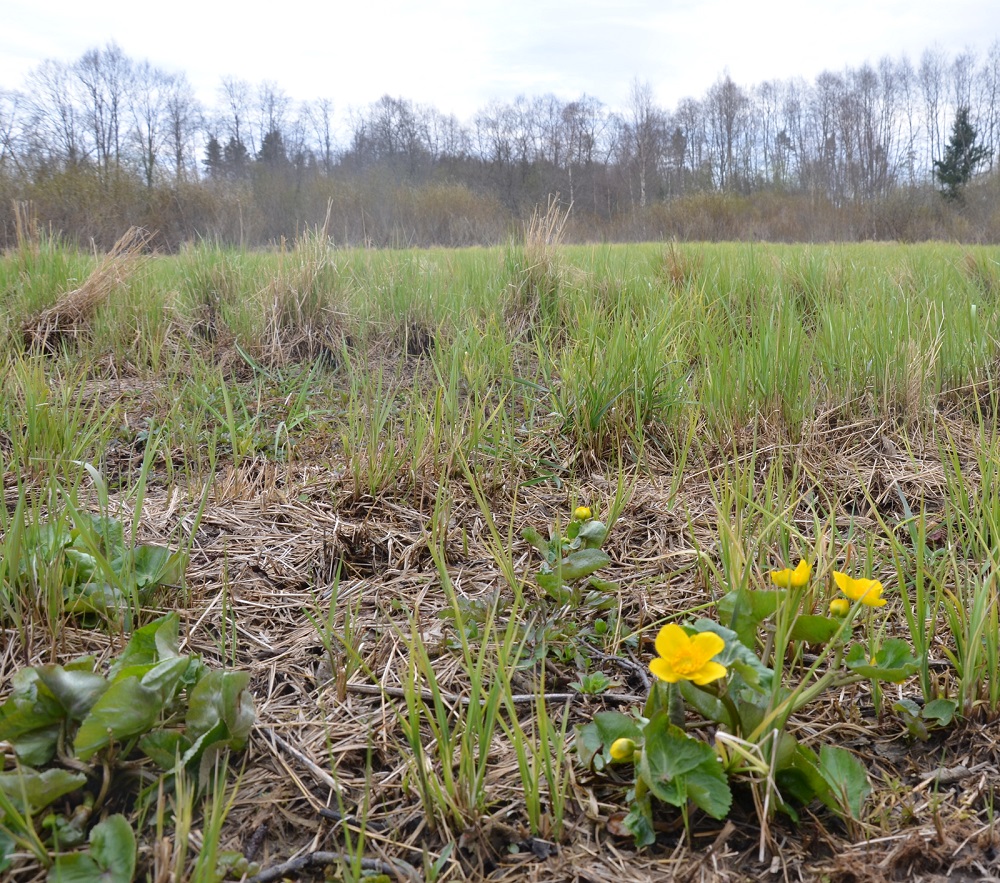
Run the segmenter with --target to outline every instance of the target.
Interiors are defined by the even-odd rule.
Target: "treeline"
[[[337,242],[383,245],[465,245],[500,241],[555,192],[574,209],[566,233],[570,239],[753,238],[781,240],[954,238],[973,241],[1000,241],[1000,47],[998,40],[983,57],[926,50],[918,62],[888,59],[815,77],[742,86],[723,74],[700,99],[686,98],[671,110],[657,105],[651,84],[634,81],[626,107],[613,111],[592,95],[566,102],[550,94],[487,104],[469,121],[390,95],[338,119],[332,99],[296,103],[276,83],[223,79],[214,107],[202,105],[186,78],[128,58],[116,44],[88,51],[75,62],[48,60],[30,74],[20,89],[0,90],[0,246],[16,241],[19,220],[29,215],[67,239],[109,246],[131,224],[155,230],[159,246],[171,250],[196,237],[252,247],[292,237],[330,215],[330,230]],[[953,148],[955,119],[961,115],[974,140],[975,174],[958,199],[940,199],[935,169]]]

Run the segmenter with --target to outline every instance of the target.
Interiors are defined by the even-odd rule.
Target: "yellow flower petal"
[[[578,521],[586,521],[592,518],[592,511],[590,507],[584,506],[579,506],[574,509],[573,518]]]
[[[773,583],[778,586],[784,588],[799,588],[807,584],[812,572],[812,566],[805,559],[801,559],[794,570],[787,568],[780,570],[770,572],[770,576]]]
[[[833,578],[840,591],[853,601],[858,601],[869,607],[881,607],[886,605],[887,601],[881,596],[884,589],[880,581],[864,578],[855,579],[842,572],[833,571]]]
[[[670,683],[675,683],[682,679],[680,675],[675,672],[667,661],[661,657],[657,657],[650,661],[650,670],[652,674],[660,680]]]
[[[700,667],[705,665],[715,656],[725,648],[725,641],[718,635],[712,632],[701,632],[689,638],[693,661]]]
[[[659,657],[670,658],[682,651],[690,644],[690,638],[682,627],[676,624],[669,624],[662,627],[657,635],[655,642],[655,648]]]
[[[709,661],[693,676],[689,679],[696,685],[703,685],[722,678],[726,676],[727,670],[725,666],[717,662]]]

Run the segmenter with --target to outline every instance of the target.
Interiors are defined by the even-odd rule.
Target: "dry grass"
[[[259,721],[240,765],[246,772],[225,832],[223,847],[249,851],[267,868],[293,857],[343,850],[345,831],[365,835],[369,868],[393,869],[401,880],[453,843],[446,880],[649,880],[738,881],[778,874],[795,880],[985,880],[998,870],[997,835],[975,815],[1000,776],[1000,742],[974,723],[949,732],[947,741],[906,745],[892,719],[876,719],[866,689],[823,703],[792,721],[800,739],[830,731],[864,757],[880,790],[875,816],[887,820],[889,836],[873,827],[870,843],[852,843],[830,817],[807,816],[798,828],[778,820],[766,834],[766,855],[760,861],[760,832],[750,805],[735,809],[732,824],[699,819],[692,845],[678,828],[662,832],[661,845],[639,855],[618,832],[624,788],[577,770],[563,841],[551,842],[528,834],[510,745],[498,738],[487,776],[496,812],[468,820],[465,828],[434,827],[415,798],[406,744],[399,725],[406,668],[404,639],[414,627],[435,656],[440,688],[455,697],[469,697],[465,673],[446,643],[449,602],[428,553],[435,487],[359,499],[327,456],[292,465],[255,460],[218,474],[196,536],[187,582],[192,598],[182,608],[188,645],[212,665],[229,664],[251,671]],[[909,499],[940,500],[945,479],[918,435],[903,436],[874,421],[848,426],[816,422],[796,445],[776,434],[749,447],[738,438],[732,451],[706,451],[705,464],[685,474],[675,497],[670,492],[672,463],[648,455],[610,540],[611,577],[621,583],[620,617],[640,630],[712,599],[696,562],[717,553],[719,514],[710,503],[721,471],[752,457],[762,464],[780,456],[799,463],[804,474],[822,475],[825,489],[844,506],[835,521],[866,531],[898,503],[897,488]],[[488,530],[467,485],[445,477],[451,502],[444,548],[456,590],[469,603],[510,592],[491,555]],[[495,518],[543,527],[570,504],[565,488],[518,487],[515,473],[488,498]],[[190,528],[202,490],[196,488],[150,491],[143,518],[144,539],[165,539]],[[578,672],[554,662],[545,673],[547,694],[569,694],[571,723],[585,723],[612,698],[574,696],[566,685]],[[641,669],[649,653],[646,638],[635,651],[597,661],[638,704],[645,690],[631,665]],[[613,482],[601,465],[580,464],[571,481],[580,499],[600,503],[614,494]],[[342,571],[331,622],[355,655],[328,650],[309,618],[327,617],[338,566]],[[110,652],[112,642],[97,632],[69,629],[60,656]],[[9,642],[3,667],[7,676],[13,660],[43,662],[47,651]],[[530,552],[518,541],[512,553],[519,572],[530,567]],[[514,680],[527,693],[540,687],[528,669]],[[956,423],[947,426],[956,438],[974,438]],[[25,870],[10,878],[22,883],[38,878]],[[141,861],[152,862],[151,844],[145,843]]]
[[[115,290],[125,285],[142,266],[144,253],[150,238],[148,232],[132,226],[117,242],[109,253],[100,258],[98,265],[80,286],[59,296],[54,304],[24,321],[22,325],[22,339],[26,349],[53,353],[63,340],[78,338],[85,331],[96,310],[105,303]]]

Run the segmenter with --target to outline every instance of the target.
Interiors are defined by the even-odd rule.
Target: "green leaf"
[[[17,671],[11,680],[14,691],[0,708],[0,741],[11,742],[20,761],[30,766],[40,766],[49,762],[54,756],[62,724],[66,720],[67,712],[52,692],[40,678],[35,667]]]
[[[65,769],[55,768],[40,772],[24,766],[18,772],[0,773],[0,790],[20,812],[35,812],[61,797],[79,789],[86,784],[87,778],[84,773],[72,773]]]
[[[74,516],[76,523],[72,533],[74,547],[88,551],[95,550],[99,552],[109,561],[121,556],[125,547],[123,525],[119,520],[101,515],[96,516],[84,511],[77,511]]]
[[[214,737],[208,742],[203,743],[204,747],[217,741],[228,741],[231,747],[242,748],[255,720],[255,710],[252,697],[247,689],[250,674],[242,672],[210,671],[191,689],[186,721],[188,738],[196,742],[203,736],[211,733]]]
[[[47,765],[54,757],[57,750],[62,729],[62,725],[57,723],[43,728],[36,729],[22,735],[12,742],[15,753],[19,761],[27,766],[38,767]]]
[[[62,856],[58,856],[48,874],[47,883],[105,883],[102,879],[102,870],[89,853],[85,852]]]
[[[861,820],[863,802],[870,792],[871,788],[865,767],[853,753],[846,749],[829,745],[823,745],[820,750],[818,769],[820,774],[830,787],[828,804],[833,809],[856,820]]]
[[[898,683],[913,675],[919,668],[919,663],[910,651],[910,645],[902,639],[893,638],[886,640],[870,662],[866,658],[864,649],[859,643],[852,646],[845,659],[847,668],[864,677]]]
[[[710,746],[691,737],[670,723],[668,714],[661,712],[654,716],[644,728],[644,746],[639,760],[638,771],[656,797],[679,808],[689,799],[714,818],[723,818],[728,812],[732,799],[727,779],[717,756]]]
[[[139,679],[143,687],[156,691],[160,699],[161,704],[167,704],[174,696],[180,687],[183,678],[191,661],[188,657],[176,657],[165,659],[153,666]]]
[[[741,589],[729,592],[716,605],[720,622],[732,629],[741,643],[751,649],[755,646],[757,628],[761,622],[754,617],[749,591]]]
[[[597,770],[603,769],[611,762],[610,751],[611,744],[620,738],[628,738],[640,745],[642,738],[642,732],[634,718],[617,711],[606,711],[595,714],[592,722],[582,726],[577,726],[575,743],[579,760],[584,767]]]
[[[681,681],[677,685],[686,704],[692,709],[706,719],[731,726],[737,723],[730,720],[730,715],[721,700],[688,681]]]
[[[584,549],[593,549],[600,548],[607,536],[608,528],[599,520],[593,519],[581,524],[578,535],[583,542]]]
[[[775,614],[779,607],[785,605],[788,594],[787,590],[758,589],[756,590],[747,590],[754,619],[759,623]]]
[[[128,603],[128,598],[119,588],[106,582],[91,582],[79,587],[68,587],[64,589],[65,607],[66,611],[75,616],[84,616],[91,614],[113,620],[117,620]]]
[[[537,574],[536,580],[538,584],[546,593],[550,597],[560,603],[564,603],[569,598],[569,592],[563,588],[563,582],[556,573],[550,572],[541,572]]]
[[[64,552],[65,576],[69,586],[81,586],[93,580],[98,568],[97,559],[89,553],[80,549],[68,548]]]
[[[958,701],[945,698],[939,698],[926,703],[920,715],[926,720],[932,722],[937,726],[941,727],[945,727],[951,724],[958,709]]]
[[[594,589],[604,594],[610,594],[618,591],[620,587],[618,582],[599,579],[593,576],[588,580],[588,585]]]
[[[20,737],[34,730],[47,727],[65,719],[66,715],[65,709],[47,686],[40,679],[37,670],[29,667],[18,672],[12,680],[14,691],[0,708],[0,741],[15,741]]]
[[[157,545],[147,544],[138,546],[133,552],[132,561],[132,570],[136,586],[141,589],[166,583],[173,584],[180,582],[184,572],[184,556],[178,552],[173,552],[167,547]]]
[[[131,676],[115,680],[95,704],[80,726],[74,741],[74,752],[80,760],[86,761],[96,752],[110,743],[112,739],[119,740],[144,733],[152,727],[163,710],[163,700],[157,689],[144,686],[137,677]]]
[[[179,615],[175,612],[160,618],[133,632],[128,644],[111,668],[109,675],[113,680],[121,670],[129,666],[153,664],[165,658],[178,656]]]
[[[69,716],[75,720],[81,720],[107,688],[109,684],[103,676],[92,671],[80,670],[68,670],[57,664],[46,664],[36,668],[40,681],[45,684]]]
[[[651,802],[647,794],[644,798],[633,800],[629,812],[622,823],[632,833],[636,847],[640,848],[654,844],[656,839],[655,830],[653,826]]]
[[[830,786],[819,772],[817,755],[808,746],[798,743],[791,734],[783,733],[782,738],[787,736],[794,749],[787,757],[780,758],[775,770],[775,778],[782,800],[780,809],[796,820],[798,815],[788,800],[792,800],[805,807],[816,798],[824,799],[829,795]]]
[[[90,847],[88,852],[57,857],[48,877],[48,883],[132,883],[135,874],[136,858],[136,842],[134,832],[123,815],[117,814],[109,817],[92,829],[90,835]]]
[[[700,618],[694,622],[692,627],[695,632],[711,632],[720,636],[725,642],[725,648],[712,659],[737,672],[746,684],[759,692],[765,692],[770,689],[773,679],[773,671],[765,666],[751,649],[741,641],[736,632],[706,618]]]
[[[840,621],[823,615],[813,614],[802,614],[796,618],[791,630],[790,639],[797,641],[802,641],[809,644],[824,644],[829,642],[841,627]]]
[[[7,870],[11,864],[10,856],[14,853],[16,846],[15,842],[11,836],[2,828],[0,828],[0,872]]]
[[[572,553],[563,560],[561,568],[561,575],[564,581],[571,581],[590,575],[602,567],[606,566],[611,560],[607,553],[600,549],[592,548],[587,548]]]
[[[177,730],[154,730],[142,737],[138,743],[138,748],[163,769],[170,770],[174,768],[179,760],[191,749],[191,742],[183,733]]]
[[[930,737],[929,729],[921,715],[921,707],[914,701],[905,697],[899,699],[893,704],[892,708],[900,717],[910,735],[922,741],[927,741]]]
[[[523,529],[521,533],[522,538],[535,548],[549,561],[550,552],[549,541],[540,534],[535,528],[528,526]]]

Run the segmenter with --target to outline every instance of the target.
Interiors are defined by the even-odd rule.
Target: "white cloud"
[[[908,55],[915,64],[923,50],[937,44],[951,57],[968,46],[982,55],[1000,35],[1000,5],[993,0],[952,0],[945,13],[939,0],[794,0],[667,0],[514,0],[482,2],[447,0],[418,4],[408,0],[269,8],[266,14],[190,0],[157,6],[157,19],[69,0],[8,0],[0,40],[0,88],[20,88],[26,73],[45,58],[73,61],[87,49],[115,40],[129,56],[187,73],[203,100],[213,104],[221,77],[274,81],[294,98],[330,97],[339,109],[364,105],[387,93],[435,106],[466,119],[492,98],[508,101],[520,93],[532,96],[551,91],[566,99],[586,92],[615,107],[624,104],[633,78],[649,81],[660,104],[673,108],[683,97],[701,97],[725,70],[744,87],[768,79],[813,78],[818,72]]]

